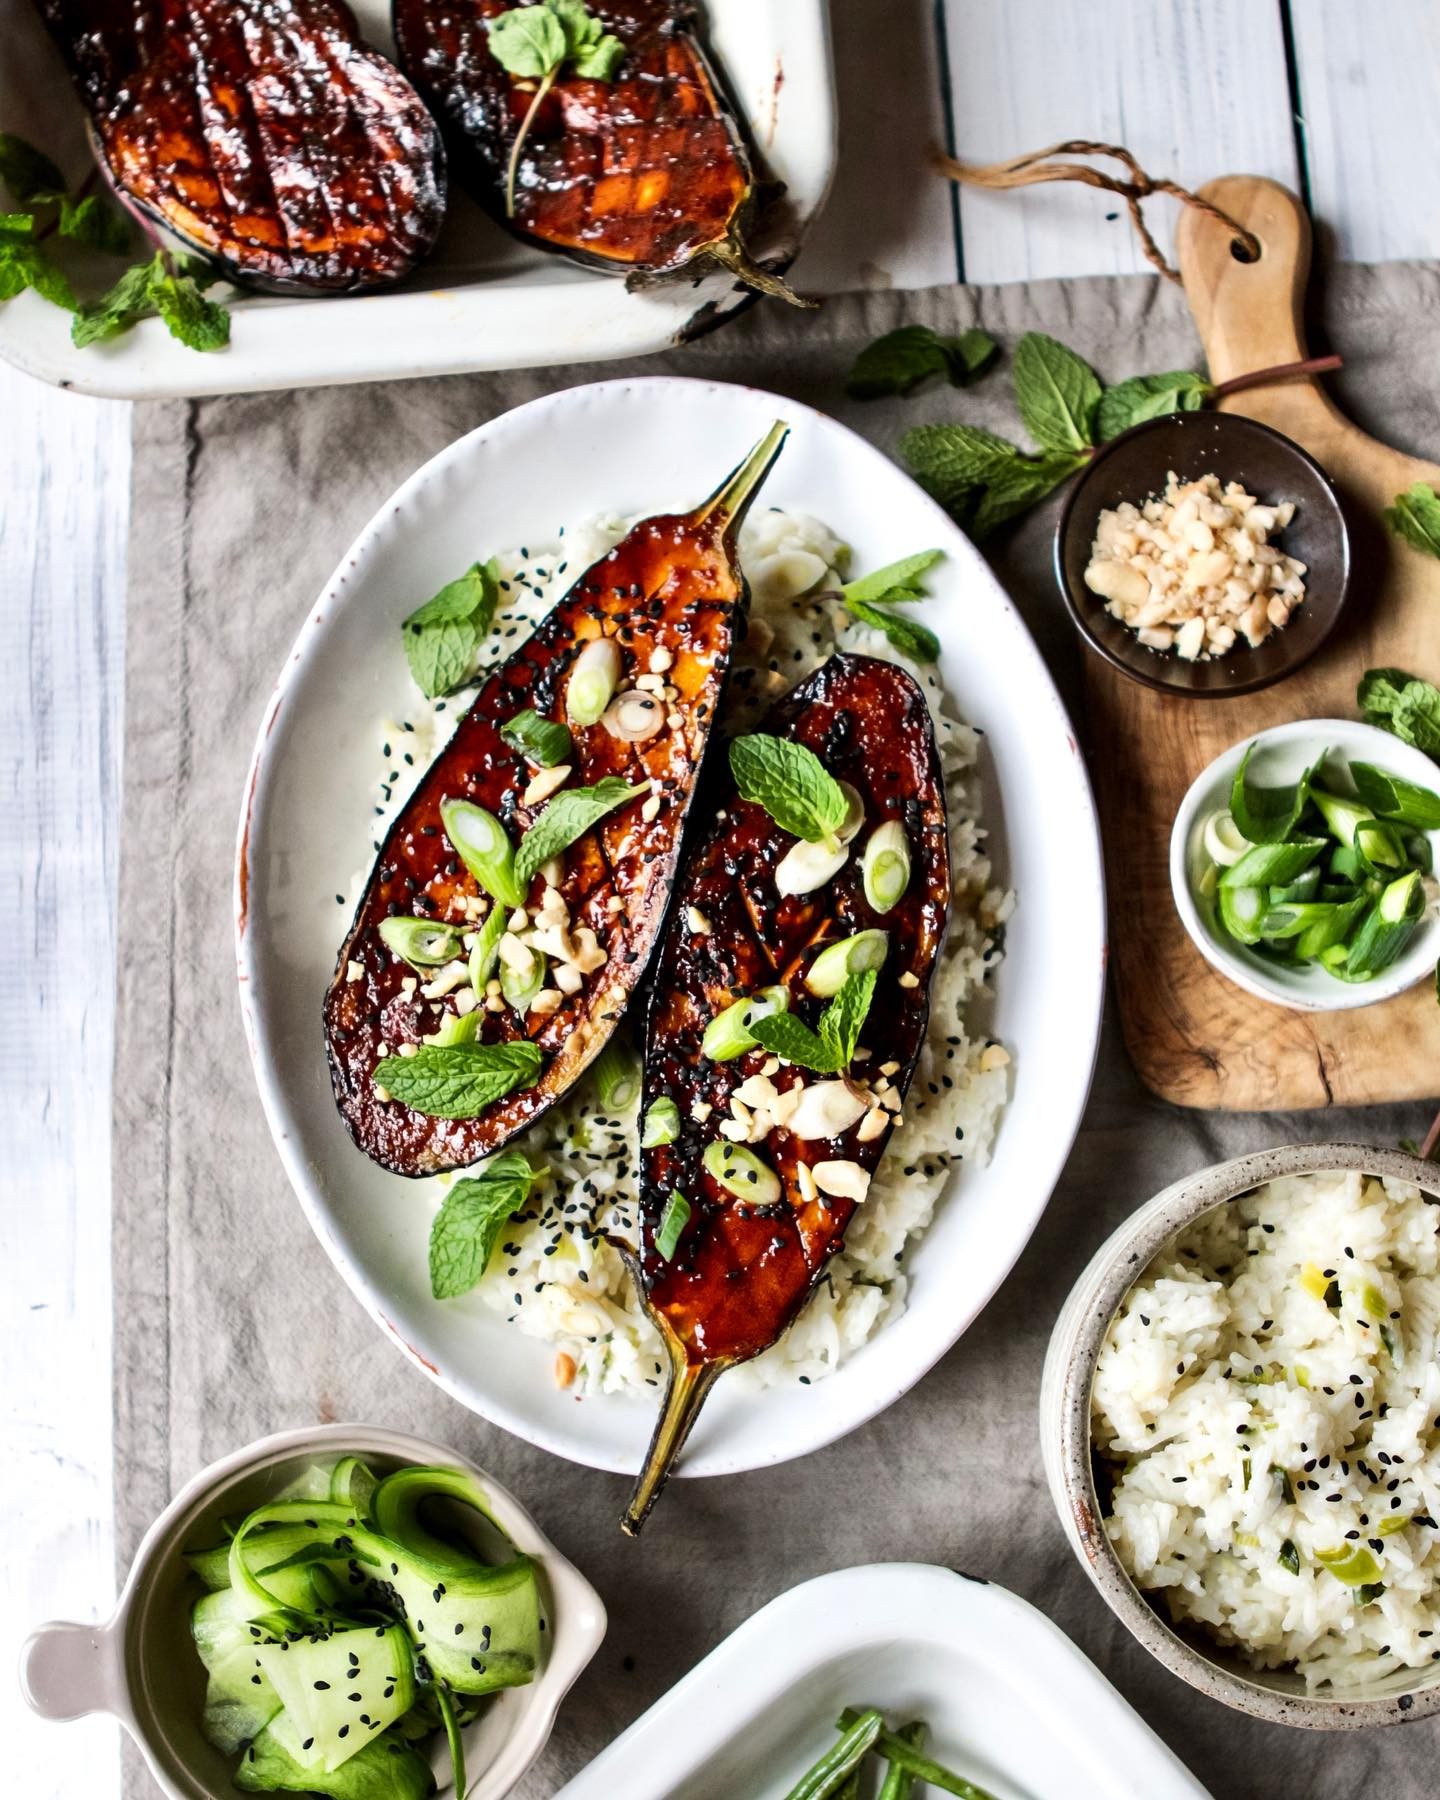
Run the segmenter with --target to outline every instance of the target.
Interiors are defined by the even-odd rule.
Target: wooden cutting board
[[[1253,696],[1203,702],[1152,692],[1087,655],[1088,710],[1111,896],[1111,948],[1125,1039],[1143,1081],[1158,1095],[1185,1106],[1259,1110],[1417,1099],[1440,1095],[1440,1009],[1429,981],[1386,1004],[1329,1014],[1299,1013],[1252,998],[1212,970],[1188,940],[1173,904],[1166,865],[1172,821],[1187,786],[1215,754],[1274,723],[1310,717],[1356,717],[1356,684],[1366,668],[1389,665],[1440,681],[1440,563],[1396,540],[1383,526],[1380,510],[1415,480],[1440,484],[1440,467],[1400,454],[1351,425],[1312,379],[1246,390],[1221,404],[1275,428],[1311,451],[1339,487],[1351,526],[1355,575],[1345,616],[1331,643],[1295,675]],[[1202,193],[1256,234],[1264,253],[1249,265],[1232,256],[1228,229],[1191,208],[1178,229],[1179,265],[1215,382],[1304,358],[1302,305],[1310,258],[1310,225],[1295,195],[1259,177],[1228,177],[1212,183]]]

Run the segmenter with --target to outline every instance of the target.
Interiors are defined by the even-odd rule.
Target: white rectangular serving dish
[[[1038,1610],[1003,1588],[927,1564],[868,1565],[823,1575],[785,1593],[753,1615],[554,1797],[562,1800],[779,1800],[837,1737],[834,1723],[843,1708],[876,1705],[892,1724],[922,1716],[930,1726],[928,1753],[1003,1800],[1207,1800],[1206,1791],[1070,1640]]]
[[[186,397],[601,360],[652,353],[684,340],[698,316],[706,323],[746,304],[746,292],[727,273],[631,295],[621,280],[511,240],[452,180],[446,225],[436,249],[415,276],[395,289],[363,295],[314,298],[236,296],[231,344],[223,351],[199,354],[178,343],[159,320],[146,321],[118,341],[77,351],[69,339],[70,316],[29,291],[0,306],[0,356],[28,374],[76,391],[116,398]],[[734,100],[771,172],[787,185],[789,238],[795,242],[823,203],[835,162],[836,125],[826,0],[708,0],[708,39]],[[82,106],[30,0],[0,0],[0,128],[26,136],[51,155],[77,185],[91,165]],[[393,54],[388,0],[355,0],[366,38]],[[120,260],[95,256],[84,267],[98,291],[124,268]]]

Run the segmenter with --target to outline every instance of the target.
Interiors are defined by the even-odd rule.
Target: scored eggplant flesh
[[[775,868],[796,841],[727,783],[712,821],[686,861],[659,964],[666,974],[652,997],[645,1038],[644,1107],[667,1095],[677,1104],[681,1126],[676,1140],[641,1152],[641,1253],[633,1259],[642,1301],[666,1344],[670,1362],[668,1391],[646,1464],[622,1524],[632,1534],[640,1529],[715,1378],[771,1346],[792,1322],[843,1239],[856,1202],[817,1190],[800,1166],[840,1160],[872,1173],[884,1150],[927,1032],[929,986],[946,928],[950,884],[944,794],[931,721],[919,684],[892,663],[838,653],[772,708],[759,730],[806,745],[836,779],[852,785],[864,804],[864,822],[841,871],[812,893],[781,898]],[[888,1080],[881,1130],[862,1136],[860,1119],[832,1139],[800,1138],[779,1124],[751,1148],[780,1179],[780,1199],[761,1206],[736,1198],[703,1165],[704,1148],[721,1141],[736,1089],[774,1062],[762,1047],[716,1062],[700,1049],[706,1024],[736,999],[778,984],[789,989],[790,1010],[812,1025],[825,1003],[808,994],[803,974],[823,946],[873,928],[887,932],[889,941],[859,1042],[872,1053],[845,1076],[859,1091]],[[897,904],[881,915],[867,901],[860,861],[872,830],[893,819],[904,825],[911,855],[910,881]],[[692,1210],[670,1259],[656,1247],[656,1231],[675,1192],[683,1195]],[[835,1078],[782,1064],[770,1077],[778,1089]]]
[[[377,1162],[400,1175],[421,1176],[467,1165],[497,1150],[561,1096],[600,1051],[618,1024],[659,937],[679,857],[681,835],[749,599],[735,554],[739,523],[783,445],[788,428],[778,423],[714,494],[691,514],[647,517],[575,583],[518,650],[486,674],[477,696],[391,827],[341,950],[323,1012],[336,1103],[355,1143]],[[424,995],[425,978],[389,951],[378,928],[390,916],[422,917],[474,929],[474,905],[485,898],[446,836],[440,803],[448,798],[476,802],[498,818],[515,842],[545,809],[523,797],[537,771],[500,733],[524,709],[564,721],[569,673],[584,647],[602,636],[618,646],[622,691],[661,668],[668,693],[661,729],[639,743],[612,734],[606,723],[574,725],[566,791],[613,777],[652,784],[649,795],[618,808],[564,852],[559,890],[572,932],[591,930],[605,961],[551,1013],[478,1010],[484,1045],[530,1038],[547,1058],[535,1083],[511,1092],[471,1119],[447,1120],[416,1111],[378,1091],[373,1072],[386,1055],[431,1036],[456,999]],[[537,906],[548,883],[543,871],[532,880],[529,896]]]
[[[610,83],[561,74],[530,120],[520,156],[512,217],[507,208],[507,172],[513,145],[528,115],[536,84],[511,76],[489,51],[488,23],[512,8],[512,0],[457,0],[441,8],[426,0],[394,0],[393,18],[402,63],[442,123],[454,168],[486,209],[522,238],[588,265],[641,278],[668,276],[706,260],[730,269],[754,287],[795,298],[777,277],[751,263],[743,241],[756,211],[757,183],[751,155],[698,33],[694,7],[669,0],[600,0],[589,9],[604,29],[626,44],[626,58]]]
[[[276,292],[354,291],[396,281],[413,269],[434,243],[445,214],[443,155],[438,128],[408,78],[361,40],[355,18],[342,0],[36,0],[88,110],[95,152],[121,199],[234,282]]]

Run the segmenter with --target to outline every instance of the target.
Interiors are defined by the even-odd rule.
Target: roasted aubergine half
[[[492,47],[491,30],[510,31],[519,8],[509,0],[458,0],[440,7],[427,0],[393,0],[393,22],[402,64],[441,121],[455,173],[490,212],[521,239],[641,283],[722,266],[756,289],[796,299],[782,279],[753,262],[745,244],[762,202],[752,155],[699,34],[694,7],[671,0],[599,0],[588,8],[566,0],[566,19],[543,20],[544,32],[556,33],[548,74],[538,18],[515,56],[506,54],[503,35]],[[577,10],[596,43],[582,53],[573,42]]]
[[[354,291],[390,283],[407,274],[433,246],[445,212],[443,156],[438,127],[408,79],[360,39],[355,18],[342,0],[36,0],[88,110],[96,154],[121,200],[230,280],[272,292]]]
[[[910,675],[883,660],[838,653],[773,708],[756,734],[731,745],[732,779],[683,870],[645,1034],[641,1191],[642,1239],[635,1270],[643,1303],[665,1342],[670,1364],[667,1393],[646,1464],[622,1523],[638,1533],[716,1377],[773,1345],[794,1319],[843,1239],[896,1123],[926,1034],[929,986],[946,928],[949,888],[946,814],[931,721],[922,692]],[[841,789],[830,831],[818,841],[799,839],[775,820],[770,805],[795,826],[777,798],[818,773]]]
[[[373,1160],[401,1175],[422,1176],[467,1165],[499,1149],[565,1092],[612,1036],[659,939],[679,859],[681,835],[749,599],[735,554],[739,523],[788,435],[778,423],[718,490],[692,513],[646,518],[577,581],[518,650],[486,674],[476,697],[382,843],[323,1005],[335,1100],[353,1139]]]

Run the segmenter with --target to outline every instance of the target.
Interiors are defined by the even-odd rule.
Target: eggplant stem
[[[820,304],[819,300],[799,295],[779,276],[754,262],[737,236],[732,233],[721,241],[705,247],[704,256],[733,275],[746,286],[759,293],[782,300],[800,309],[816,310]]]
[[[714,1382],[728,1365],[723,1362],[689,1363],[682,1345],[666,1335],[671,1365],[665,1400],[643,1467],[621,1521],[622,1530],[631,1537],[638,1536],[661,1491]]]
[[[698,525],[718,517],[730,531],[739,526],[750,503],[772,467],[789,434],[789,425],[777,420],[751,452],[696,511],[693,517]]]

